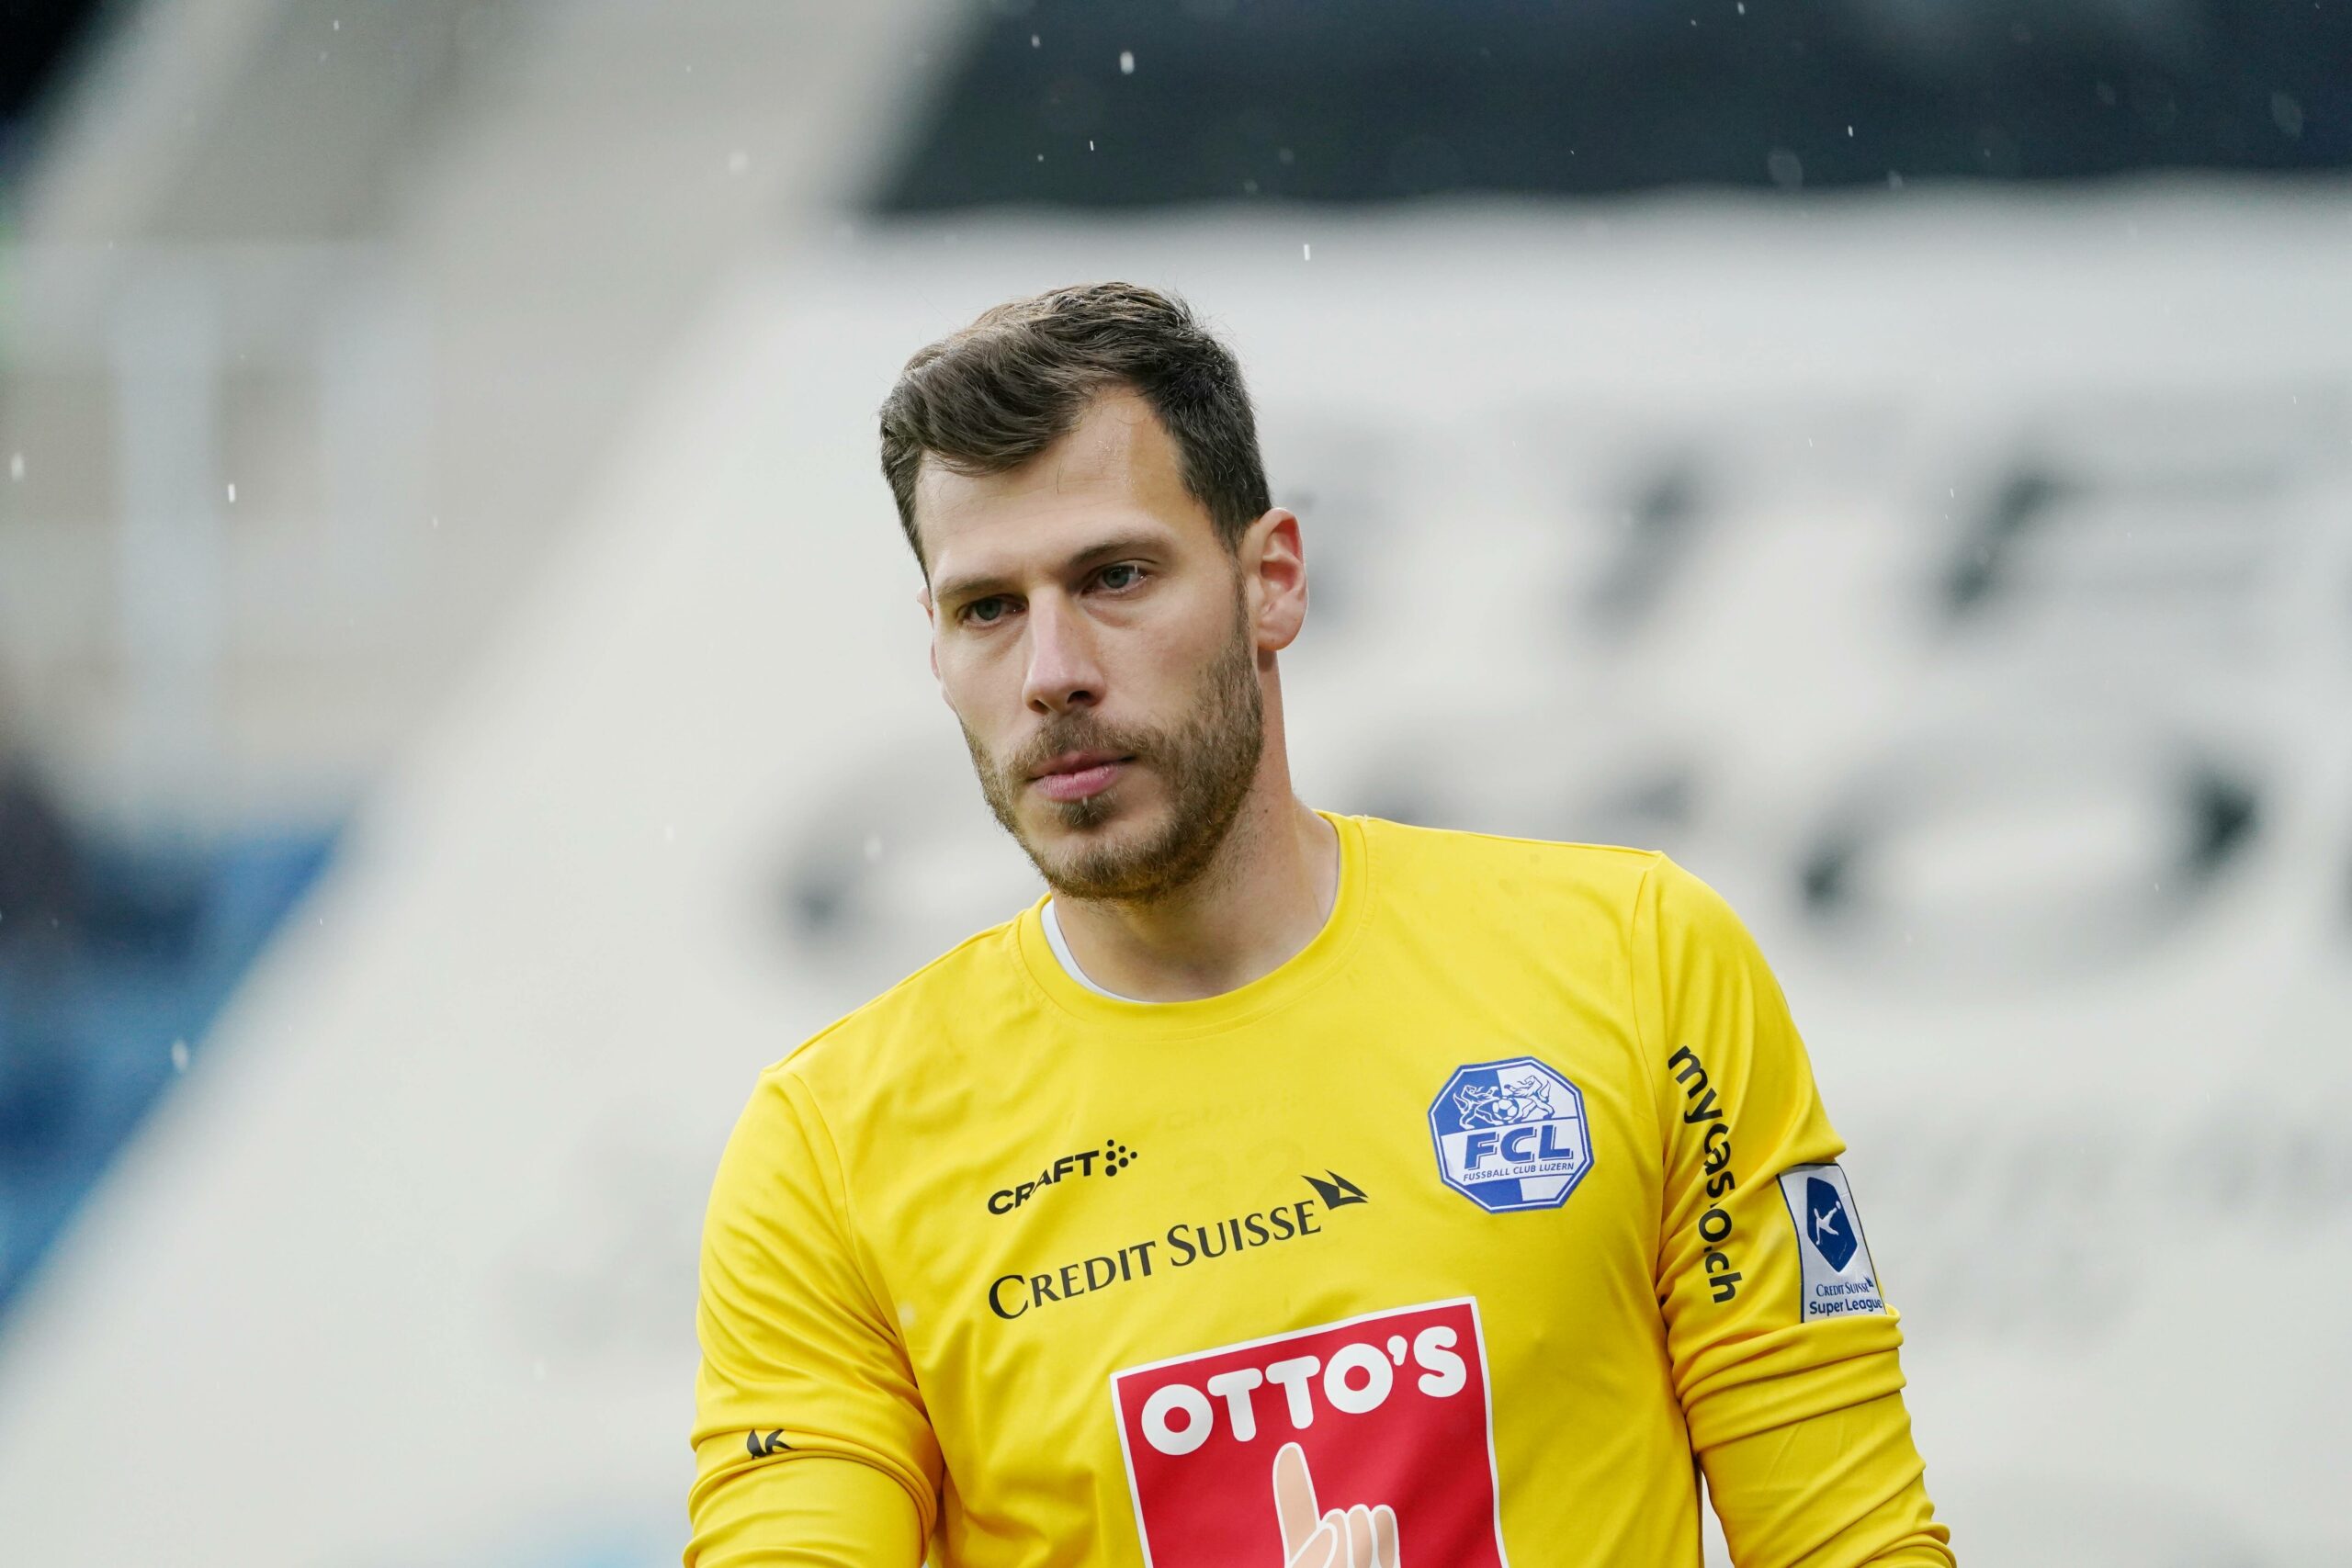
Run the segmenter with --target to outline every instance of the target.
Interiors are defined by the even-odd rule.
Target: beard
[[[967,725],[963,730],[983,793],[997,821],[1017,840],[1048,886],[1062,897],[1147,904],[1161,900],[1193,883],[1207,870],[1229,834],[1253,783],[1264,741],[1263,701],[1242,597],[1237,590],[1234,635],[1204,671],[1191,716],[1170,728],[1112,725],[1084,711],[1059,715],[1015,755],[1001,761],[989,755]],[[1167,818],[1156,828],[1113,840],[1096,838],[1093,831],[1117,818],[1116,785],[1078,801],[1040,803],[1061,829],[1078,838],[1072,848],[1049,852],[1025,830],[1017,809],[1035,772],[1056,756],[1077,750],[1106,750],[1152,767],[1168,786]]]

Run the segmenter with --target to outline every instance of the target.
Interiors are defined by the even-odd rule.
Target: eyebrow
[[[1132,555],[1159,555],[1165,550],[1165,540],[1150,535],[1138,534],[1123,536],[1093,544],[1068,558],[1061,565],[1060,575],[1072,575],[1111,558]],[[1006,592],[1012,587],[1010,580],[1001,575],[980,574],[950,579],[933,587],[933,603],[949,606]]]

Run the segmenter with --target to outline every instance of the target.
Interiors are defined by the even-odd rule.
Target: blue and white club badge
[[[1593,1156],[1581,1093],[1570,1081],[1544,1063],[1524,1056],[1457,1067],[1431,1104],[1429,1114],[1441,1177],[1448,1185],[1490,1213],[1559,1207],[1589,1170]]]

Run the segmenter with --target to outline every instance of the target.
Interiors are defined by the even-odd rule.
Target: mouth
[[[1031,783],[1047,798],[1060,803],[1085,799],[1109,787],[1124,768],[1134,761],[1133,756],[1103,751],[1074,751],[1053,758],[1033,775]]]

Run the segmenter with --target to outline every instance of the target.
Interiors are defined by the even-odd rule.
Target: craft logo
[[[1839,1167],[1831,1164],[1792,1167],[1780,1176],[1780,1183],[1799,1242],[1803,1297],[1801,1317],[1804,1321],[1886,1312],[1885,1306],[1847,1178]]]
[[[1379,1568],[1400,1562],[1463,1568],[1504,1568],[1487,1367],[1476,1301],[1465,1298],[1387,1311],[1125,1370],[1111,1380],[1139,1536],[1148,1568],[1282,1568],[1328,1513],[1363,1506],[1376,1521]]]
[[[1592,1157],[1582,1098],[1577,1088],[1557,1071],[1530,1056],[1462,1066],[1453,1074],[1431,1104],[1429,1114],[1442,1179],[1481,1207],[1495,1213],[1560,1206],[1590,1168]]]
[[[1010,1213],[1044,1190],[1069,1179],[1099,1174],[1114,1178],[1136,1159],[1136,1151],[1114,1138],[1106,1139],[1100,1149],[1090,1147],[1059,1157],[1042,1168],[1035,1179],[1019,1181],[991,1193],[986,1203],[991,1214]]]

